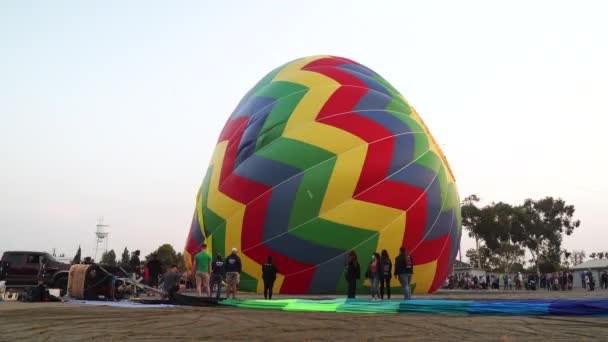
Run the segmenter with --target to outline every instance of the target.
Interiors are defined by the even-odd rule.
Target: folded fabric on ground
[[[160,308],[173,307],[173,305],[165,304],[146,304],[130,301],[103,301],[81,300],[69,299],[64,302],[71,304],[82,304],[86,305],[107,306],[113,307],[134,308]]]
[[[309,300],[299,299],[289,299],[268,301],[264,300],[241,300],[229,299],[219,302],[220,305],[242,308],[310,312],[381,313],[425,313],[448,314],[493,315],[579,315],[608,317],[608,298],[603,299],[565,299],[543,300],[513,300],[479,301],[446,300],[372,301],[361,299]]]

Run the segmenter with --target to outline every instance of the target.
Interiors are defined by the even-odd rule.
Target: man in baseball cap
[[[237,285],[239,281],[240,275],[242,268],[240,257],[237,254],[237,248],[233,246],[232,250],[232,254],[227,257],[225,261],[226,266],[226,270],[227,292],[227,299],[232,292],[232,298],[236,298],[237,289]]]

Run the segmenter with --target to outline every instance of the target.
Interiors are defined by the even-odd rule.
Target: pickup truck
[[[50,254],[43,252],[19,251],[9,251],[4,253],[0,261],[0,280],[5,280],[7,288],[26,287],[38,285],[38,280],[42,280],[44,284],[52,288],[60,288],[63,296],[67,290],[69,270],[71,265],[59,262]]]

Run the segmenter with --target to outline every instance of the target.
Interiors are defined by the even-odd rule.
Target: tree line
[[[493,202],[483,207],[479,206],[480,198],[474,194],[465,198],[461,205],[462,225],[469,232],[469,236],[475,239],[476,247],[466,251],[466,255],[473,264],[482,269],[509,273],[524,270],[526,250],[532,258],[528,261],[533,265],[527,271],[539,274],[557,271],[568,266],[569,260],[574,258],[574,252],[569,252],[561,249],[563,238],[572,234],[580,225],[580,221],[574,218],[575,207],[568,204],[560,198],[547,197],[536,200],[527,199],[517,206],[502,202]],[[581,260],[580,252],[576,257]]]
[[[146,262],[152,259],[153,255],[156,255],[161,264],[167,267],[176,264],[180,271],[185,271],[185,266],[183,254],[175,250],[171,244],[163,244],[155,250],[144,257]],[[103,265],[115,266],[119,266],[127,269],[132,255],[127,247],[125,247],[118,261],[116,252],[112,249],[103,253],[99,263]],[[72,262],[73,263],[80,263],[81,255],[81,249],[80,246]]]

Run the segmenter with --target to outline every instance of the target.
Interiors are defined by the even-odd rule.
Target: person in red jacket
[[[149,274],[149,268],[142,263],[141,267],[143,270],[143,283],[147,285],[149,284],[150,275]]]

